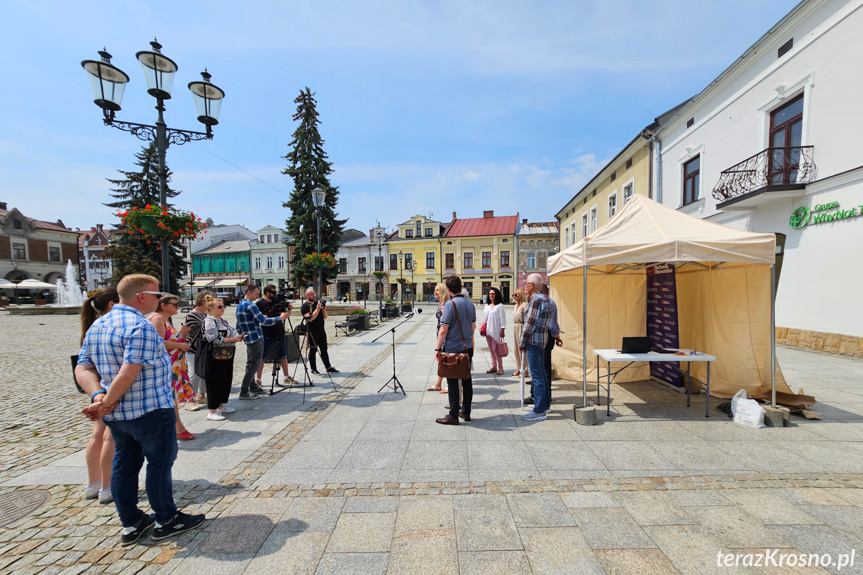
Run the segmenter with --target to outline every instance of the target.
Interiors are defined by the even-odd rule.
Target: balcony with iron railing
[[[725,204],[734,203],[749,196],[759,195],[763,192],[796,190],[804,188],[806,184],[815,180],[818,171],[813,160],[814,146],[793,146],[768,148],[721,172],[719,180],[712,193],[720,208]]]

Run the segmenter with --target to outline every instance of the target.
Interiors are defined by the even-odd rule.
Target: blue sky
[[[0,30],[0,61],[6,80],[0,96],[0,199],[33,217],[82,228],[117,220],[104,205],[116,169],[129,169],[141,142],[127,133],[103,126],[80,63],[106,45],[115,63],[131,77],[118,119],[153,124],[156,113],[134,54],[156,36],[179,69],[165,118],[170,127],[200,130],[187,86],[206,66],[226,95],[213,141],[170,147],[167,161],[174,173],[173,186],[183,192],[174,204],[222,223],[240,223],[254,230],[268,224],[281,225],[290,213],[280,205],[291,194],[292,179],[281,174],[293,130],[294,97],[306,86],[316,93],[325,147],[334,166],[331,182],[340,188],[339,211],[351,227],[366,231],[379,219],[388,229],[419,213],[448,222],[454,209],[462,217],[481,217],[483,209],[547,222],[625,144],[656,116],[698,92],[794,6],[794,0],[652,1],[533,1],[249,2],[29,2],[5,3]]]

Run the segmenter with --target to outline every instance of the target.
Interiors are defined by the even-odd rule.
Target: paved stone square
[[[597,427],[577,426],[571,408],[583,393],[578,383],[555,380],[552,412],[545,422],[523,422],[512,356],[505,376],[486,375],[489,359],[484,341],[476,340],[473,422],[455,427],[436,425],[448,398],[426,388],[434,384],[434,316],[428,309],[397,328],[395,368],[406,394],[380,389],[393,373],[390,322],[350,337],[329,335],[331,359],[342,373],[329,378],[314,375],[315,387],[285,392],[253,402],[230,401],[237,411],[224,422],[206,422],[206,410],[180,414],[197,439],[182,443],[174,469],[174,491],[179,507],[208,515],[203,527],[172,540],[121,548],[115,510],[83,499],[81,485],[87,479],[83,451],[91,425],[76,413],[88,400],[73,389],[68,356],[77,352],[78,320],[73,316],[13,317],[0,312],[0,330],[9,336],[0,345],[0,394],[7,408],[0,445],[0,495],[44,491],[48,498],[34,511],[0,528],[0,572],[29,573],[261,573],[735,573],[740,572],[861,573],[863,560],[863,361],[780,347],[779,360],[790,387],[815,396],[822,422],[792,416],[792,427],[759,430],[740,427],[714,408],[705,420],[703,396],[686,409],[684,396],[647,381],[613,386],[611,416],[601,410]],[[790,554],[857,554],[854,567],[719,567],[716,554],[762,552],[767,548]],[[238,384],[246,356],[240,345],[233,380]]]

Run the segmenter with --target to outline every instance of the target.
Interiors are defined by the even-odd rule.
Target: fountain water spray
[[[65,272],[65,282],[59,278],[56,282],[57,288],[57,306],[62,307],[78,307],[82,306],[85,298],[84,293],[78,281],[75,267],[71,261],[67,259],[67,264]]]

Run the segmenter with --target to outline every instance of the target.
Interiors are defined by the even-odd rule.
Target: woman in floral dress
[[[177,439],[192,440],[196,437],[185,428],[181,420],[178,407],[180,403],[195,401],[195,394],[190,384],[185,356],[185,352],[189,350],[189,345],[180,338],[179,330],[174,327],[171,320],[172,316],[179,312],[178,297],[171,294],[164,294],[158,302],[157,310],[152,314],[148,318],[164,340],[166,349],[171,359],[172,383],[175,400],[176,426]]]

